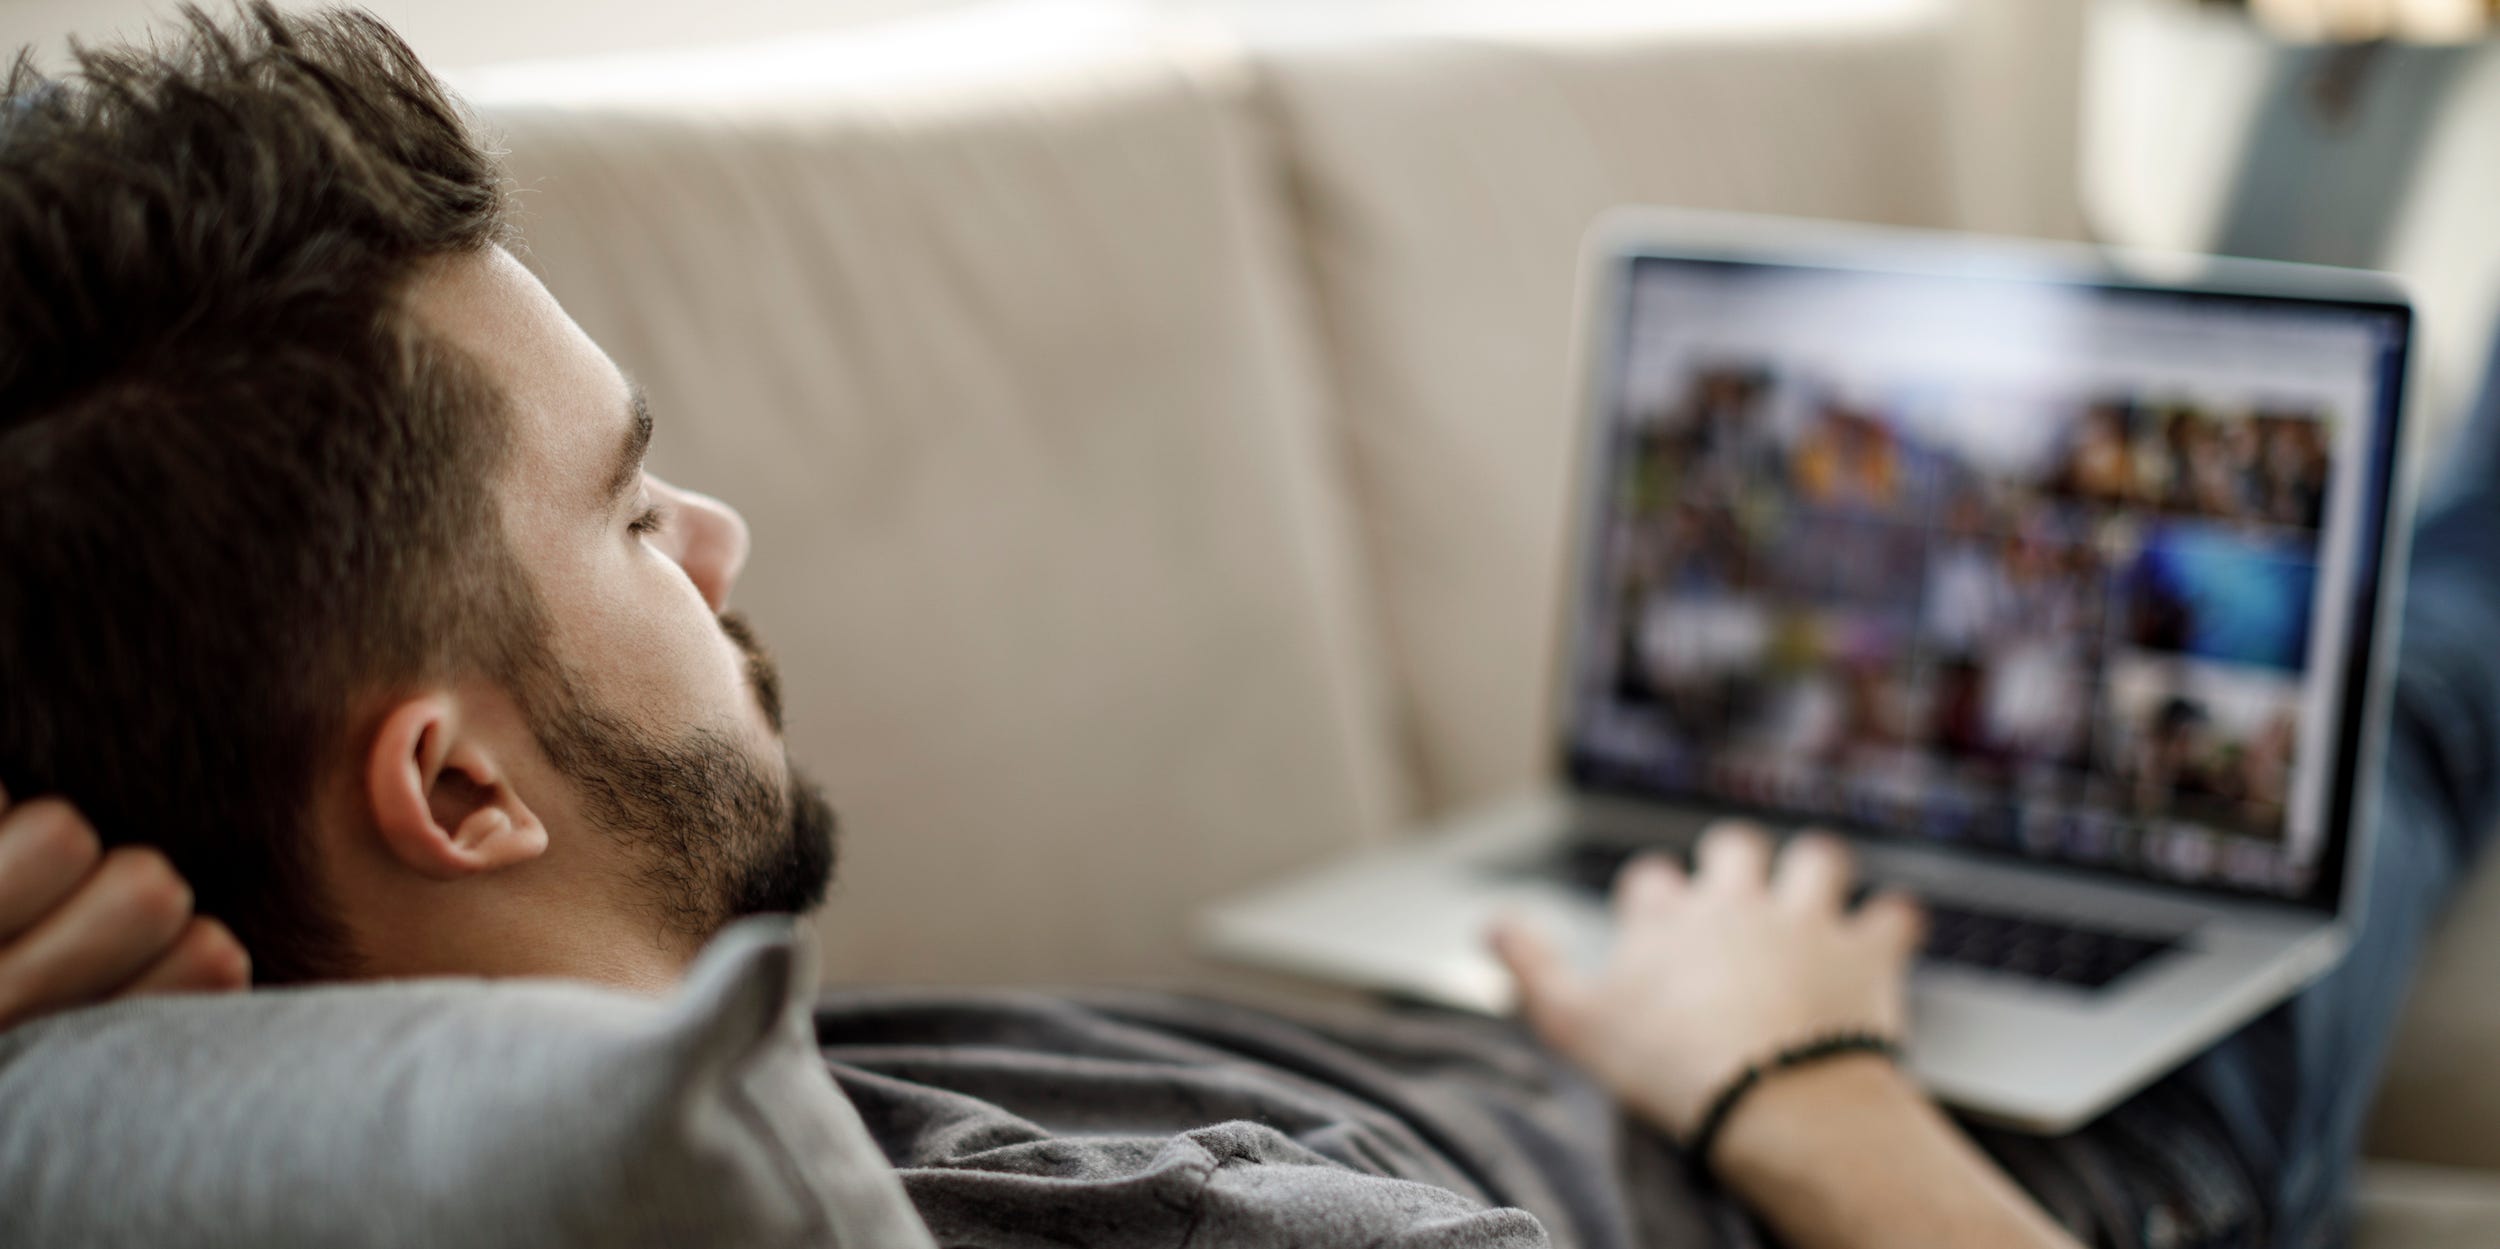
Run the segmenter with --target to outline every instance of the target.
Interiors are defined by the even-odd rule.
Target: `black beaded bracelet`
[[[1898,1064],[1904,1054],[1901,1045],[1895,1040],[1870,1031],[1840,1031],[1782,1049],[1767,1060],[1751,1064],[1733,1077],[1714,1097],[1692,1133],[1684,1151],[1685,1160],[1696,1188],[1707,1190],[1717,1185],[1710,1161],[1713,1146],[1740,1102],[1768,1076],[1848,1054],[1872,1053]]]

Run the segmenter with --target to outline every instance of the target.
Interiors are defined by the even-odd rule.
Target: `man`
[[[628,382],[503,246],[503,188],[439,87],[384,27],[352,13],[298,21],[257,6],[230,28],[197,17],[164,50],[87,53],[80,81],[16,73],[0,155],[0,753],[0,785],[43,798],[0,819],[0,1011],[22,1013],[103,993],[234,983],[238,941],[264,982],[453,974],[566,976],[657,992],[730,917],[814,905],[832,866],[830,814],[783,757],[772,668],[727,605],[747,544],[735,512],[642,471],[651,418]],[[1919,913],[1898,896],[1849,907],[1850,867],[1837,841],[1722,827],[1706,838],[1693,874],[1653,860],[1625,872],[1612,963],[1585,977],[1525,929],[1498,935],[1537,1032],[1647,1128],[1617,1137],[1607,1102],[1506,1035],[1448,1020],[1293,1021],[1232,1007],[1142,996],[836,994],[818,1017],[834,1069],[943,1243],[1482,1245],[1686,1243],[1718,1231],[1659,1138],[1689,1138],[1738,1071],[1786,1047],[1844,1030],[1898,1037]],[[2071,1245],[2085,1239],[2308,1243],[2333,1235],[2361,1107],[2424,915],[2499,804],[2490,777],[2500,678],[2471,646],[2500,616],[2500,580],[2466,558],[2500,515],[2479,489],[2430,522],[2401,707],[2375,927],[2345,972],[2074,1141],[1986,1140],[2032,1195],[1876,1053],[1854,1052],[1769,1076],[1731,1107],[1707,1159],[1711,1176],[1795,1246]],[[2492,419],[2464,458],[2500,481]],[[198,920],[147,845],[198,888]],[[67,800],[113,848],[100,865]]]

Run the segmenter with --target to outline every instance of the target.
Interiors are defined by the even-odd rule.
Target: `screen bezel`
[[[2392,610],[2402,579],[2403,527],[2396,522],[2409,477],[2404,454],[2414,366],[2414,310],[2400,288],[2384,275],[2234,259],[2148,255],[2080,246],[1722,214],[1647,211],[1610,217],[1594,230],[1584,256],[1580,333],[1578,424],[1562,615],[1549,688],[1549,739],[1556,776],[1574,793],[1687,808],[1699,805],[1774,823],[1807,819],[1852,836],[2003,862],[2010,860],[2216,897],[2336,913],[2357,895],[2355,861],[2368,842],[2362,816],[2375,789],[2374,764],[2385,729]],[[2358,522],[2347,534],[2355,569],[2345,604],[2348,646],[2335,674],[2337,711],[2324,841],[2311,887],[2296,897],[2218,880],[2188,882],[2123,867],[2036,856],[2018,849],[1920,839],[1834,817],[1609,776],[1590,765],[1579,748],[1574,689],[1589,615],[1606,592],[1600,527],[1605,523],[1612,438],[1635,273],[1655,262],[2024,283],[2227,304],[2288,305],[2391,317],[2393,343],[2381,359],[2378,400],[2364,432]]]

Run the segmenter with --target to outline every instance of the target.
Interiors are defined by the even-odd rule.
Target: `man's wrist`
[[[1835,1056],[1809,1066],[1773,1073],[1748,1094],[1723,1125],[1711,1150],[1710,1168],[1724,1186],[1751,1200],[1850,1168],[1849,1154],[1865,1141],[1913,1131],[1936,1118],[1937,1111],[1906,1073],[1885,1056],[1870,1053]]]
[[[1719,1183],[1766,1218],[1784,1241],[1808,1249],[1879,1246],[1985,1245],[1997,1249],[2031,1246],[2074,1249],[2076,1242],[1978,1149],[1900,1068],[1878,1056],[1855,1055],[1792,1070],[1764,1084],[1729,1120],[1711,1159]]]

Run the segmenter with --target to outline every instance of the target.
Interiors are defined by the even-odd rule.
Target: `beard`
[[[637,864],[636,879],[662,923],[680,935],[706,940],[733,920],[750,915],[805,912],[823,901],[836,867],[838,822],[822,791],[784,758],[785,783],[776,783],[767,767],[730,737],[704,728],[664,736],[603,708],[567,673],[543,683],[530,719],[553,764],[579,787],[590,821],[620,839]],[[746,620],[732,613],[721,616],[721,628],[745,656],[746,684],[778,741],[782,732],[778,673]]]

